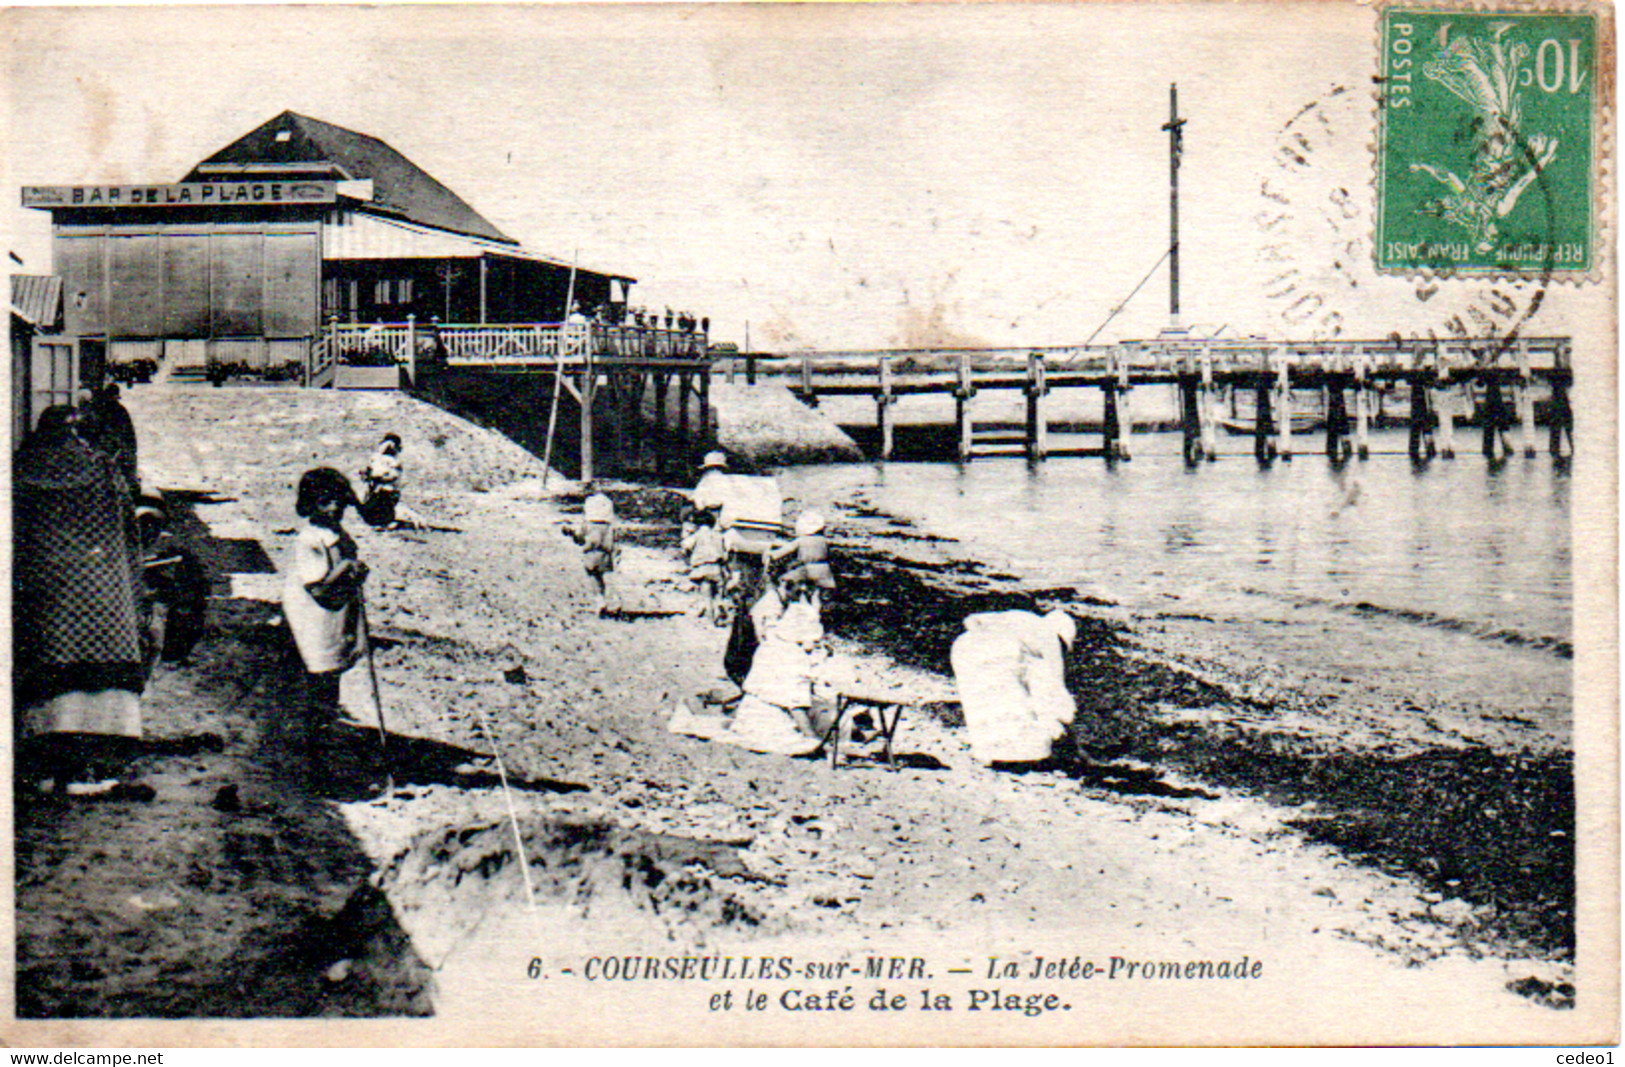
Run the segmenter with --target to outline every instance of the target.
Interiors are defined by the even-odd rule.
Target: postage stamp
[[[1382,13],[1382,105],[1378,150],[1377,267],[1392,273],[1583,275],[1594,267],[1597,239],[1595,159],[1597,20],[1593,13],[1508,13],[1393,7]]]

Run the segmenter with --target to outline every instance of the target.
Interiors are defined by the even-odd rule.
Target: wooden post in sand
[[[1026,399],[1026,426],[1025,443],[1028,460],[1043,461],[1047,454],[1047,419],[1044,412],[1043,400],[1048,391],[1043,353],[1031,352],[1028,357],[1027,378],[1025,385]]]
[[[974,448],[974,422],[970,407],[971,401],[975,394],[975,387],[971,369],[969,353],[962,352],[958,354],[956,367],[957,379],[954,391],[956,406],[956,424],[959,460],[966,463],[972,459]]]
[[[877,410],[877,426],[880,438],[880,458],[887,461],[892,457],[894,444],[894,429],[891,408],[895,400],[892,391],[893,383],[890,357],[883,355],[878,360],[879,391],[876,396]]]

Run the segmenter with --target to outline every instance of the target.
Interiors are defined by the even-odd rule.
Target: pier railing
[[[1354,373],[1356,367],[1378,377],[1405,376],[1428,370],[1439,372],[1500,370],[1546,374],[1571,370],[1571,340],[1563,337],[1518,338],[1480,338],[1418,341],[1396,340],[1341,340],[1330,342],[1284,342],[1247,339],[1197,341],[1188,339],[1130,341],[1111,345],[822,351],[805,353],[752,353],[735,359],[752,363],[755,373],[808,377],[880,376],[882,363],[893,376],[953,379],[965,369],[976,375],[1020,372],[1034,356],[1042,360],[1049,373],[1105,376],[1127,374],[1133,382],[1174,381],[1184,374],[1207,372],[1225,377],[1272,373],[1287,365],[1295,375]]]
[[[708,347],[704,333],[645,326],[592,323],[436,324],[411,321],[396,323],[329,323],[318,346],[320,360],[342,363],[379,364],[391,361],[414,370],[417,361],[443,356],[450,365],[521,365],[577,361],[600,357],[628,359],[704,359]]]
[[[1048,452],[1045,396],[1061,388],[1098,388],[1104,393],[1104,444],[1097,454],[1128,459],[1134,426],[1133,387],[1157,384],[1178,387],[1187,461],[1217,454],[1218,394],[1252,391],[1257,413],[1245,428],[1261,461],[1292,455],[1296,390],[1317,389],[1323,392],[1328,453],[1341,458],[1352,450],[1365,457],[1375,390],[1402,389],[1410,398],[1411,457],[1453,456],[1456,418],[1479,414],[1486,456],[1505,455],[1510,427],[1519,427],[1524,454],[1534,455],[1534,382],[1550,390],[1551,454],[1563,457],[1572,447],[1568,390],[1573,381],[1571,340],[1567,337],[1349,340],[1296,342],[1255,338],[1212,340],[1175,337],[1108,345],[1009,349],[910,349],[747,355],[733,360],[745,363],[748,382],[762,375],[779,378],[806,403],[816,404],[820,396],[865,395],[876,401],[881,458],[892,455],[895,401],[906,395],[943,394],[953,397],[961,459],[1004,445],[1019,445],[1029,458],[1042,459]],[[1027,422],[1021,437],[978,431],[970,402],[980,390],[1018,390],[1026,395]]]

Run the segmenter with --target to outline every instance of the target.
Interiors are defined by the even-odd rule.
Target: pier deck
[[[743,355],[750,382],[759,374],[780,378],[807,404],[822,396],[870,396],[876,404],[881,459],[891,458],[894,442],[893,407],[901,397],[934,394],[954,397],[959,458],[964,462],[1018,444],[1031,461],[1050,456],[1045,398],[1060,389],[1100,389],[1104,399],[1103,445],[1084,452],[1122,461],[1132,457],[1134,388],[1162,384],[1178,389],[1186,462],[1217,458],[1217,431],[1238,393],[1252,393],[1254,453],[1262,464],[1294,455],[1294,393],[1319,389],[1325,418],[1325,452],[1334,459],[1367,458],[1375,389],[1400,386],[1410,394],[1410,456],[1417,462],[1454,457],[1456,419],[1478,412],[1484,455],[1497,460],[1518,449],[1536,455],[1533,385],[1549,388],[1549,452],[1560,460],[1572,454],[1572,340],[1567,337],[1342,340],[1327,342],[1291,342],[1262,339],[1206,340],[1171,337],[1111,345],[1000,349],[907,349]],[[306,382],[319,386],[337,361],[362,356],[396,361],[415,384],[420,365],[500,373],[551,373],[581,408],[583,478],[591,478],[593,407],[602,386],[632,419],[647,388],[654,391],[657,433],[664,434],[670,387],[676,382],[680,445],[693,451],[710,433],[709,381],[715,358],[703,333],[596,323],[420,326],[408,323],[330,326],[315,348]],[[976,425],[970,401],[981,390],[1018,390],[1026,396],[1026,421],[1020,439]],[[698,404],[697,435],[690,435],[690,403]]]
[[[1535,454],[1532,385],[1541,380],[1552,390],[1551,452],[1560,457],[1572,452],[1571,416],[1566,395],[1572,382],[1571,340],[1565,337],[1471,338],[1443,341],[1355,340],[1299,343],[1252,339],[1201,341],[1179,338],[1094,346],[994,350],[952,349],[747,355],[748,373],[788,378],[790,388],[808,404],[822,396],[859,395],[875,399],[882,458],[890,458],[893,441],[891,408],[900,397],[939,394],[954,397],[961,460],[1000,450],[1011,441],[976,428],[969,401],[982,390],[1019,390],[1027,396],[1027,420],[1021,444],[1029,459],[1049,456],[1044,398],[1057,389],[1093,388],[1103,390],[1106,414],[1102,449],[1088,452],[1116,459],[1131,458],[1132,391],[1136,386],[1169,385],[1179,390],[1187,462],[1216,458],[1220,397],[1245,390],[1253,392],[1255,452],[1261,463],[1293,456],[1293,391],[1319,389],[1324,395],[1328,455],[1367,454],[1372,390],[1391,383],[1403,383],[1412,395],[1410,455],[1416,460],[1454,456],[1454,420],[1480,406],[1485,412],[1484,452],[1495,458],[1512,450],[1505,436],[1519,426],[1524,454]]]

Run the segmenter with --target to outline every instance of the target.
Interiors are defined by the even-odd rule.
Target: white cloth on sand
[[[1069,643],[1075,630],[1071,618],[1058,611],[1042,617],[1024,610],[976,614],[965,618],[965,632],[953,642],[950,658],[974,757],[985,763],[1040,761],[1050,756],[1053,742],[1062,735],[1077,713],[1075,703],[1064,683],[1064,642]]]

